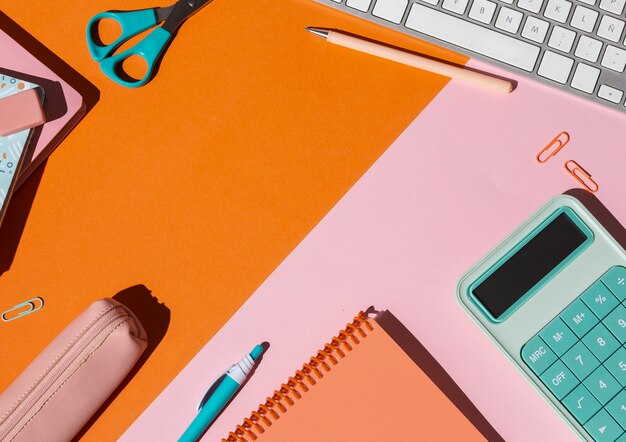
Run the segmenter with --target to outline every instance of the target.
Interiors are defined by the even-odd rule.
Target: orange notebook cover
[[[271,396],[223,441],[353,441],[419,440],[438,441],[461,440],[465,441],[484,440],[483,436],[407,354],[377,321],[361,313],[327,344]]]

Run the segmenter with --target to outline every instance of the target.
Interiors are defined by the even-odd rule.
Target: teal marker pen
[[[257,360],[263,352],[263,345],[257,345],[249,354],[245,356],[237,363],[232,366],[226,371],[225,375],[220,377],[221,381],[207,401],[201,407],[197,415],[187,429],[180,438],[178,442],[195,442],[212,422],[230,400],[234,396],[246,379],[252,370]]]

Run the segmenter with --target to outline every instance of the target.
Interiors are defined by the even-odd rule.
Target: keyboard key
[[[593,67],[587,65],[582,63],[579,63],[576,68],[573,78],[570,85],[574,88],[590,94],[593,93],[600,74],[600,69]],[[617,303],[617,301],[613,296],[613,300],[614,298]]]
[[[471,9],[470,7],[469,17],[483,23],[488,24],[490,23],[493,17],[496,7],[496,3],[492,2],[488,0],[474,0]]]
[[[624,22],[613,17],[606,15],[602,17],[602,18],[597,31],[596,30],[597,35],[608,40],[615,42],[619,42],[625,24]]]
[[[517,5],[519,8],[527,10],[534,13],[538,13],[543,3],[543,0],[518,0]]]
[[[611,45],[608,45],[605,51],[601,64],[608,68],[619,72],[623,72],[626,65],[626,51],[623,50]]]
[[[559,26],[555,26],[552,32],[549,40],[548,45],[553,48],[565,52],[569,52],[572,48],[576,33],[568,29]]]
[[[601,362],[607,359],[620,345],[616,338],[612,335],[604,325],[600,323],[593,328],[587,335],[583,337],[582,341]],[[612,374],[615,375],[612,370],[608,367]]]
[[[601,407],[600,403],[595,398],[583,385],[580,385],[572,391],[563,401],[564,405],[581,424],[586,423]]]
[[[557,356],[561,356],[575,344],[578,340],[576,336],[565,324],[560,318],[556,318],[538,334],[546,344],[555,352]]]
[[[600,281],[598,280],[580,296],[583,301],[599,319],[603,318],[617,306],[619,302],[612,294],[608,288]]]
[[[563,84],[566,83],[573,65],[573,60],[550,51],[546,51],[540,65],[538,72],[539,75]]]
[[[626,349],[620,346],[620,349],[616,352],[603,364],[611,374],[622,386],[626,386]]]
[[[604,320],[603,322],[609,330],[618,340],[622,344],[626,343],[626,309],[623,305],[619,305],[616,309],[611,312]],[[621,91],[616,91],[620,93],[620,100],[621,98]]]
[[[435,38],[448,42],[528,71],[532,71],[534,67],[539,54],[539,48],[530,44],[494,31],[418,4],[413,4],[406,24],[408,28],[418,31]]]
[[[582,6],[577,6],[572,17],[570,24],[574,27],[582,30],[590,33],[593,29],[598,16],[598,12],[587,8]]]
[[[393,23],[399,24],[401,21],[405,11],[408,5],[408,0],[377,0],[372,13],[373,15],[384,19],[389,21]]]
[[[371,0],[347,0],[346,4],[347,6],[358,10],[366,13],[370,6]]]
[[[581,300],[577,299],[560,314],[560,317],[571,330],[580,338],[593,328],[598,322],[597,318]]]
[[[621,386],[617,380],[612,376],[604,366],[601,366],[593,372],[583,383],[588,390],[592,393],[601,404],[606,404],[610,400],[621,390]]]
[[[622,303],[626,298],[626,268],[619,266],[615,266],[609,270],[606,274],[602,276],[601,280],[611,291],[618,299]]]
[[[589,5],[593,5],[591,6],[595,5],[596,1],[597,0],[578,0],[582,3],[588,4]]]
[[[622,428],[626,428],[626,391],[621,391],[618,395],[607,404],[606,408],[609,413],[618,423]]]
[[[549,390],[560,400],[564,398],[578,383],[578,381],[574,374],[568,369],[562,361],[558,361],[550,367],[540,377],[540,378]]]
[[[514,34],[518,31],[523,15],[520,11],[516,11],[506,7],[502,7],[498,15],[495,25],[498,28]]]
[[[585,35],[582,35],[579,40],[575,53],[576,56],[584,59],[591,62],[597,62],[602,46],[602,42],[589,37]]]
[[[601,0],[600,4],[600,8],[609,12],[613,13],[617,15],[621,15],[622,11],[623,11],[626,0]]]
[[[528,342],[522,349],[522,358],[535,374],[538,375],[542,374],[545,370],[557,360],[557,356],[544,342],[539,336],[536,336]]]
[[[564,0],[549,0],[543,15],[548,18],[556,21],[561,23],[565,23],[569,14],[572,4],[571,2]]]
[[[445,9],[458,14],[464,14],[466,8],[468,4],[468,0],[444,0],[442,5],[443,9]]]
[[[538,43],[542,43],[545,39],[549,26],[549,23],[547,22],[531,16],[529,16],[526,21],[523,29],[521,33],[522,37],[527,38]]]
[[[599,87],[598,95],[599,97],[614,103],[619,103],[621,100],[623,95],[623,91],[617,89],[604,84]]]
[[[606,410],[600,410],[584,427],[596,442],[613,442],[624,432],[621,428],[609,414]]]
[[[570,370],[582,381],[597,368],[601,364],[598,360],[582,342],[578,342],[575,346],[570,349],[562,358],[563,361]]]

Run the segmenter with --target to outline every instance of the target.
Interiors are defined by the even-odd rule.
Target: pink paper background
[[[602,187],[596,195],[622,223],[626,223],[625,183],[624,179],[626,123],[624,116],[527,80],[521,80],[518,89],[510,95],[496,95],[452,81],[267,280],[122,437],[126,441],[146,440],[169,441],[178,438],[195,415],[195,406],[214,377],[259,342],[269,341],[271,346],[254,376],[203,439],[216,440],[229,432],[357,312],[371,305],[389,310],[426,346],[506,441],[572,440],[575,436],[528,383],[460,309],[455,300],[455,286],[461,275],[546,200],[577,185],[563,170],[564,161],[574,158],[590,172]],[[562,129],[571,132],[571,143],[545,165],[535,164],[534,155]],[[494,71],[491,67],[472,61],[472,66]]]

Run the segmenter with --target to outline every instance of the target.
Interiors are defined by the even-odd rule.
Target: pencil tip
[[[305,30],[313,34],[326,39],[328,37],[329,31],[324,29],[311,27],[306,27]]]

